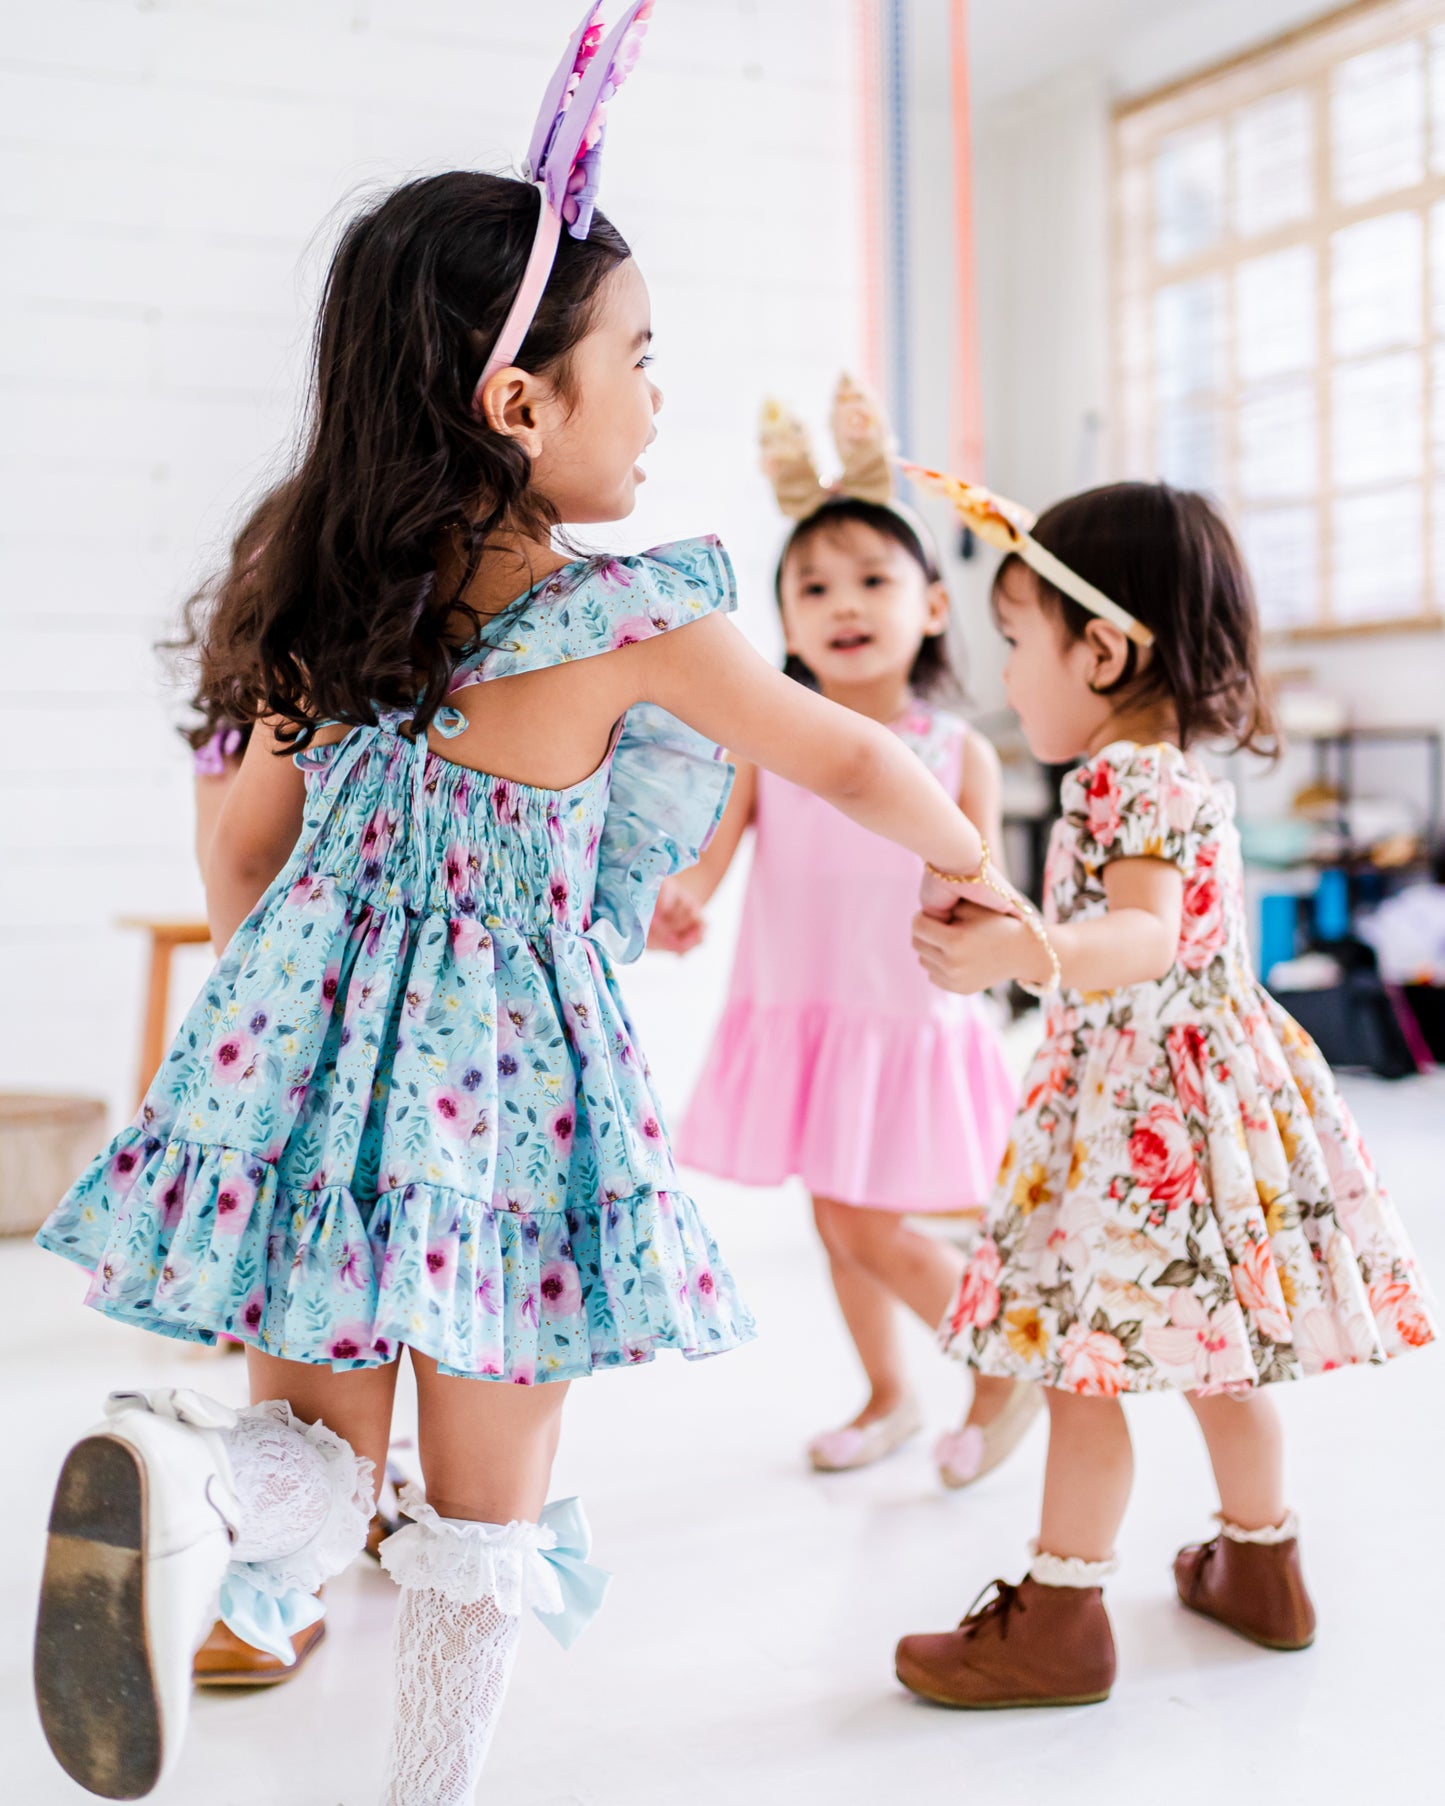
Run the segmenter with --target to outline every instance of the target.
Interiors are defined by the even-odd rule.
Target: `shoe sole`
[[[115,1436],[97,1435],[78,1442],[65,1460],[52,1507],[34,1651],[34,1684],[43,1731],[59,1765],[81,1786],[102,1799],[141,1799],[156,1787],[164,1763],[161,1711],[147,1635],[145,1559],[147,1516],[146,1472],[136,1452]]]
[[[1257,1646],[1279,1653],[1299,1652],[1308,1649],[1313,1645],[1317,1633],[1312,1632],[1309,1638],[1302,1642],[1271,1639],[1234,1624],[1211,1612],[1181,1597],[1180,1604],[1193,1614]]]
[[[960,1701],[929,1692],[913,1685],[895,1669],[896,1678],[910,1692],[929,1703],[951,1709],[981,1711],[1082,1706],[1105,1702],[1110,1698],[1111,1690],[1075,1696],[1047,1698],[1027,1697],[1015,1699],[991,1701]]]

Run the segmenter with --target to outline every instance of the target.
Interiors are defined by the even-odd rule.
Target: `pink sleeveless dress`
[[[997,1033],[983,1000],[946,993],[930,985],[912,949],[910,934],[921,874],[918,858],[865,830],[810,793],[760,770],[755,815],[756,845],[728,999],[676,1148],[682,1162],[740,1182],[770,1186],[796,1174],[814,1195],[856,1205],[914,1213],[959,1211],[989,1197],[1017,1102]],[[893,727],[953,797],[959,792],[966,730],[962,721],[917,700]]]

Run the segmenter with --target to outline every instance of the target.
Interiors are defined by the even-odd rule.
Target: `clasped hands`
[[[940,988],[969,995],[1015,979],[1043,984],[1049,976],[1049,964],[1039,942],[1018,914],[1010,913],[1002,895],[975,885],[965,888],[945,882],[926,871],[920,889],[920,909],[912,924],[912,945],[930,981]]]

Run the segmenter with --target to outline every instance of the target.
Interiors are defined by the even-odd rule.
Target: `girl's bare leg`
[[[372,1461],[378,1488],[384,1472],[398,1371],[397,1362],[378,1368],[335,1373],[328,1367],[277,1358],[248,1347],[246,1353],[251,1402],[284,1399],[297,1417],[307,1424],[319,1421],[350,1444],[356,1455]]]
[[[1083,1397],[1049,1387],[1045,1394],[1051,1424],[1039,1538],[1040,1551],[1054,1556],[1101,1563],[1112,1558],[1133,1482],[1132,1446],[1123,1410],[1117,1399]]]
[[[1282,1525],[1287,1513],[1284,1489],[1282,1428],[1273,1401],[1259,1392],[1242,1397],[1190,1395],[1187,1400],[1203,1432],[1219,1494],[1221,1514],[1231,1525],[1250,1531]]]
[[[930,1330],[938,1327],[952,1301],[964,1268],[963,1255],[950,1244],[913,1229],[898,1213],[814,1198],[815,1219],[830,1260],[835,1292],[871,1387],[870,1401],[854,1421],[860,1427],[895,1409],[909,1391],[894,1307],[895,1300],[911,1310]],[[983,1426],[992,1421],[1014,1390],[1013,1380],[976,1375],[968,1422]]]
[[[568,1386],[565,1382],[529,1386],[442,1376],[433,1359],[411,1352],[418,1392],[420,1456],[429,1503],[440,1516],[495,1524],[535,1520],[546,1502]]]
[[[850,1421],[853,1427],[864,1427],[896,1410],[908,1396],[909,1384],[899,1330],[896,1299],[888,1287],[853,1255],[847,1220],[855,1208],[821,1198],[814,1198],[814,1219],[829,1259],[830,1272],[839,1307],[869,1384],[869,1396],[861,1411]]]

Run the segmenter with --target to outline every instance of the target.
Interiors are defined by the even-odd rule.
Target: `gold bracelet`
[[[1040,943],[1050,961],[1050,978],[1045,986],[1036,986],[1021,980],[1016,981],[1026,994],[1041,999],[1062,987],[1061,966],[1058,955],[1039,912],[1033,903],[997,878],[992,868],[990,851],[986,839],[980,836],[981,858],[978,872],[971,876],[943,872],[929,860],[925,862],[926,870],[939,881],[952,885],[980,885],[1000,896]]]
[[[960,886],[982,884],[997,891],[999,885],[990,877],[991,863],[991,853],[986,839],[980,834],[981,858],[978,872],[972,875],[963,875],[945,872],[930,861],[924,861],[928,873],[944,883]]]
[[[1045,985],[1037,986],[1020,979],[1016,981],[1026,994],[1041,1000],[1062,987],[1061,962],[1040,914],[1033,904],[1026,899],[1022,899],[1024,910],[1021,919],[1042,946],[1050,961],[1050,976]]]

